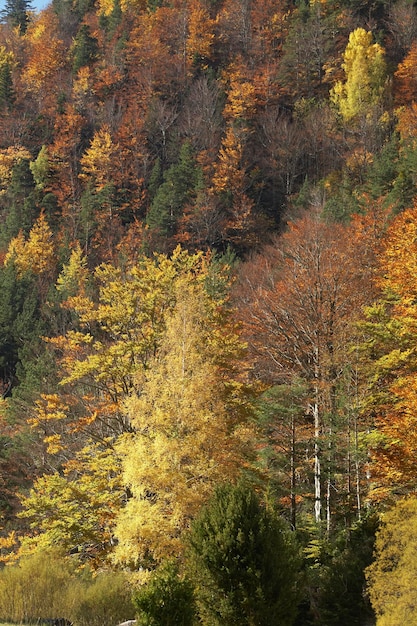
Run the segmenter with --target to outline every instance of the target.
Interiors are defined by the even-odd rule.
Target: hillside
[[[416,430],[416,234],[417,8],[406,0],[287,2],[268,0],[53,0],[44,11],[33,12],[29,0],[7,0],[0,22],[0,379],[1,402],[0,499],[3,560],[10,561],[57,547],[69,558],[97,570],[162,571],[169,559],[186,560],[184,538],[221,483],[251,484],[266,511],[271,506],[291,529],[303,555],[303,590],[297,624],[361,624],[375,616],[365,596],[365,569],[369,564],[370,597],[378,619],[398,614],[386,599],[395,589],[383,576],[388,540],[403,521],[414,517]],[[382,522],[373,558],[374,532]]]

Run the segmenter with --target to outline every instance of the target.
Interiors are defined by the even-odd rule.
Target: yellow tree
[[[415,467],[415,459],[417,452],[417,421],[416,417],[417,397],[416,373],[417,369],[417,345],[416,341],[417,321],[417,244],[417,208],[406,210],[395,218],[388,231],[380,257],[379,284],[384,293],[384,297],[367,310],[367,322],[364,327],[368,341],[362,345],[366,355],[365,363],[369,378],[370,390],[367,411],[374,416],[375,429],[370,440],[371,474],[373,485],[372,496],[376,499],[388,498],[400,493],[415,493],[417,485],[417,473]]]
[[[372,33],[366,31],[362,28],[358,28],[350,33],[348,44],[344,53],[342,67],[345,74],[345,82],[338,81],[331,91],[331,98],[338,108],[343,119],[348,122],[360,116],[369,115],[372,107],[380,103],[386,87],[387,71],[384,49],[378,44],[373,42]]]
[[[111,182],[112,178],[111,173],[114,166],[114,160],[117,149],[112,140],[109,128],[105,126],[98,130],[95,134],[89,147],[85,152],[80,161],[82,167],[83,168],[79,178],[92,181],[96,190],[99,191]]]
[[[177,281],[175,288],[176,308],[169,314],[165,333],[158,355],[144,375],[140,394],[135,394],[126,402],[126,411],[135,432],[124,435],[119,444],[118,449],[122,457],[124,480],[132,494],[125,508],[121,511],[116,530],[118,541],[115,558],[124,563],[134,563],[143,567],[152,566],[167,556],[178,556],[181,551],[181,535],[219,481],[234,480],[247,462],[249,431],[245,423],[252,409],[248,389],[244,382],[236,378],[235,364],[242,355],[243,346],[225,310],[208,294],[200,277],[187,276]]]
[[[98,294],[96,298],[88,293],[86,269],[79,250],[75,250],[58,279],[57,287],[64,299],[63,306],[79,321],[63,335],[49,340],[57,351],[61,377],[61,390],[57,395],[56,408],[48,408],[49,396],[40,402],[38,413],[40,423],[53,424],[57,416],[59,424],[65,415],[65,432],[87,431],[89,437],[94,434],[95,439],[115,438],[131,427],[121,408],[122,401],[136,387],[135,377],[138,371],[148,367],[150,361],[155,355],[164,330],[165,314],[175,303],[173,291],[175,281],[180,274],[193,271],[204,276],[207,270],[203,255],[190,255],[178,248],[169,259],[163,255],[156,256],[152,259],[142,258],[134,265],[124,269],[105,264],[98,267],[94,274],[90,291],[97,290]]]
[[[5,264],[13,262],[20,276],[29,271],[39,276],[52,271],[55,267],[56,263],[56,258],[55,249],[52,232],[43,213],[41,213],[31,230],[26,241],[22,232],[10,242],[8,250],[5,259]]]
[[[214,41],[214,27],[215,23],[206,7],[198,0],[193,0],[190,4],[189,8],[190,12],[188,20],[188,37],[186,43],[187,54],[190,62],[194,64],[207,62],[212,56],[212,49]]]
[[[32,492],[23,501],[24,515],[38,532],[23,539],[22,550],[42,549],[45,545],[59,544],[68,549],[77,549],[81,558],[99,559],[113,550],[114,521],[117,511],[123,506],[126,495],[120,471],[118,441],[137,427],[132,422],[133,416],[123,407],[127,397],[141,394],[150,368],[156,367],[169,315],[181,294],[181,285],[188,280],[213,287],[223,281],[219,273],[214,274],[209,257],[201,253],[192,255],[178,248],[169,259],[163,255],[141,259],[133,266],[122,269],[107,265],[100,266],[90,278],[81,251],[76,248],[56,283],[65,308],[72,317],[68,331],[50,342],[57,351],[59,384],[54,393],[42,395],[36,404],[31,424],[44,440],[48,465],[61,471],[42,476],[35,484]],[[206,334],[208,348],[223,341],[220,327],[213,327],[213,335]],[[213,314],[220,315],[215,303],[220,304],[213,295],[212,302]],[[45,516],[45,502],[53,502]]]
[[[58,72],[63,67],[65,60],[64,42],[57,36],[58,26],[58,18],[51,10],[41,12],[37,18],[30,24],[25,35],[28,50],[27,63],[23,69],[21,78],[25,89],[30,92],[34,93],[40,105],[45,100],[49,100],[48,104],[50,109],[55,106],[55,99],[50,96],[56,93],[59,87]]]
[[[369,596],[376,614],[378,626],[394,626],[407,623],[414,623],[416,607],[415,581],[417,573],[416,559],[417,509],[417,500],[414,496],[399,502],[391,509],[383,515],[381,525],[376,536],[374,561],[366,571]]]

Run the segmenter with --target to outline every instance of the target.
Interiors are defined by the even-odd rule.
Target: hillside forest
[[[16,621],[63,616],[80,626],[97,624],[73,612],[78,602],[53,604],[67,586],[84,593],[131,594],[134,602],[96,623],[107,626],[136,616],[140,625],[352,626],[417,624],[415,602],[417,506],[417,6],[410,0],[54,0],[43,11],[34,11],[29,0],[6,0],[0,19],[0,609],[0,619]],[[30,578],[50,604],[36,609],[18,603],[34,594],[13,591]]]

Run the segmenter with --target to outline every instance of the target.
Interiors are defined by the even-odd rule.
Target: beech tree
[[[105,264],[96,269],[98,299],[92,298],[87,269],[79,249],[75,250],[56,283],[63,305],[71,314],[65,334],[48,341],[59,353],[59,385],[38,398],[30,418],[31,425],[43,438],[47,467],[61,471],[39,477],[29,495],[23,499],[23,515],[38,532],[21,539],[21,551],[36,550],[55,543],[78,551],[80,559],[102,560],[113,551],[115,524],[120,535],[117,558],[124,562],[139,560],[147,565],[152,553],[156,559],[178,545],[179,533],[218,477],[226,472],[235,476],[242,461],[245,444],[235,431],[251,410],[245,383],[234,377],[233,368],[242,348],[232,326],[227,330],[227,316],[219,295],[227,283],[226,274],[201,253],[192,255],[178,248],[170,258],[160,254],[151,259],[144,258],[124,271]],[[136,526],[126,522],[133,509],[149,506],[149,518],[137,517],[137,525],[143,524],[151,536],[136,541]],[[126,489],[133,494],[120,518],[117,509],[123,507],[127,494]],[[153,456],[140,454],[144,447],[153,451]],[[149,497],[142,500],[142,485]],[[153,494],[161,496],[153,507]],[[143,462],[135,467],[136,454]],[[160,526],[151,523],[152,519],[162,521]],[[57,512],[66,510],[66,514],[57,518]],[[187,309],[187,293],[191,301]],[[48,502],[48,516],[44,511]]]
[[[127,414],[134,431],[126,434],[119,440],[118,449],[123,461],[123,478],[132,495],[119,517],[116,532],[118,543],[115,553],[117,560],[126,563],[132,562],[143,568],[151,567],[167,557],[178,556],[182,550],[182,535],[203,502],[207,500],[216,483],[227,478],[233,482],[248,459],[250,429],[246,422],[251,413],[250,392],[235,370],[236,362],[242,355],[243,346],[221,303],[210,297],[200,279],[186,276],[175,284],[175,307],[167,317],[166,330],[156,357],[150,364],[150,368],[141,374],[140,395],[135,394],[126,402]]]
[[[350,230],[340,225],[322,223],[318,217],[308,215],[289,224],[288,231],[261,255],[242,269],[240,280],[240,307],[258,374],[266,381],[289,384],[301,379],[310,387],[309,412],[312,420],[311,453],[314,463],[314,510],[317,523],[325,516],[329,528],[331,513],[331,494],[342,491],[341,485],[335,488],[335,474],[331,466],[344,461],[335,458],[334,442],[340,429],[341,409],[338,396],[342,373],[349,359],[346,348],[352,336],[352,321],[367,300],[372,266],[369,266],[368,246],[358,223]]]
[[[58,35],[58,19],[52,11],[45,11],[30,24],[27,31],[25,40],[28,48],[27,62],[22,72],[22,81],[28,92],[35,95],[39,108],[43,108],[44,113],[48,110],[52,112],[55,105],[55,98],[49,96],[55,96],[59,71],[63,67],[65,59],[64,44]]]

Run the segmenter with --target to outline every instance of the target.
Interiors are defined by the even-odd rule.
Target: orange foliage
[[[398,106],[409,105],[417,100],[417,42],[414,42],[411,47],[407,55],[404,59],[398,66],[397,70],[394,75],[394,87],[395,101]]]
[[[189,61],[193,64],[200,58],[203,63],[212,58],[212,50],[214,39],[214,26],[215,22],[211,19],[208,11],[199,0],[191,0],[189,7],[190,13],[188,19],[188,36],[186,44]]]
[[[34,92],[38,98],[44,99],[47,95],[52,96],[59,86],[57,83],[57,74],[64,63],[65,57],[65,53],[63,41],[57,35],[58,20],[52,9],[47,11],[42,12],[36,20],[30,25],[25,36],[28,47],[28,60],[22,72],[22,81],[28,90]],[[53,106],[53,98],[52,101],[49,106]]]
[[[378,304],[371,310],[373,323],[368,327],[371,331],[372,353],[377,355],[371,366],[374,383],[374,398],[369,407],[374,412],[376,429],[371,440],[371,470],[374,486],[372,497],[376,499],[386,498],[394,492],[415,490],[416,480],[415,460],[417,453],[417,389],[416,376],[417,366],[416,349],[417,315],[417,207],[405,211],[396,217],[389,228],[380,253],[379,284],[386,294],[386,301]]]

